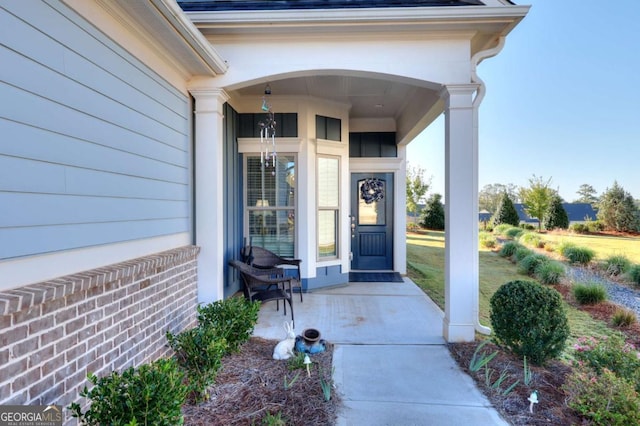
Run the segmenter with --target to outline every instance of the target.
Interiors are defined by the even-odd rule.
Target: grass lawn
[[[444,310],[444,232],[429,231],[422,234],[407,233],[407,257],[408,275],[440,308]],[[518,279],[523,280],[533,280],[533,278],[518,273],[516,266],[509,261],[486,249],[481,249],[479,255],[480,291],[479,303],[480,307],[480,322],[484,325],[490,326],[490,311],[489,302],[491,297],[500,286],[509,281]],[[602,336],[611,334],[611,329],[607,327],[606,323],[592,319],[590,315],[565,304],[571,330],[571,336],[568,342],[568,348],[580,336]]]
[[[596,252],[596,258],[602,260],[612,255],[625,255],[631,262],[640,264],[640,236],[591,235],[585,235],[562,232],[549,232],[551,233],[541,234],[542,238],[546,241],[557,243],[568,241],[576,244],[576,245],[590,248]]]

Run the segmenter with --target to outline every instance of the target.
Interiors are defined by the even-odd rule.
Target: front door
[[[351,245],[352,257],[351,270],[393,270],[393,173],[352,173],[351,178]]]

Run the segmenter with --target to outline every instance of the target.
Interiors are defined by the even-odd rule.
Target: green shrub
[[[564,249],[563,255],[570,263],[587,264],[595,257],[595,253],[592,249],[585,247],[573,246],[575,247],[569,247]]]
[[[597,304],[607,300],[607,293],[606,288],[602,284],[595,282],[588,282],[586,283],[577,283],[572,286],[573,295],[577,302],[582,305],[586,305]]]
[[[445,230],[445,213],[444,206],[441,200],[443,195],[435,193],[437,194],[432,194],[426,202],[426,206],[423,210],[423,215],[421,221],[421,226],[427,229],[436,230]]]
[[[640,285],[640,264],[634,264],[628,270],[626,275],[629,280],[635,284],[636,284]]]
[[[554,242],[550,241],[546,241],[544,245],[544,250],[547,252],[553,252],[557,251],[558,244]]]
[[[525,231],[522,229],[514,227],[507,229],[504,234],[505,237],[512,240],[517,238]]]
[[[560,255],[565,256],[565,251],[576,247],[576,244],[570,241],[564,240],[559,243],[558,244],[556,250]]]
[[[235,352],[239,350],[239,346],[250,338],[258,319],[258,315],[260,307],[260,301],[251,302],[241,297],[234,297],[228,299],[214,302],[197,308],[197,316],[198,322],[201,327],[212,327],[216,329],[216,335],[220,338],[225,338],[230,352]]]
[[[550,261],[542,263],[536,267],[535,273],[535,277],[543,284],[547,284],[551,285],[559,283],[561,278],[565,275],[565,268],[563,264],[556,261],[550,260]]]
[[[560,229],[567,229],[569,226],[569,222],[568,215],[562,204],[562,199],[557,195],[553,196],[547,209],[544,214],[542,224],[546,230]]]
[[[569,226],[569,230],[575,233],[580,234],[585,234],[589,232],[587,225],[583,223],[574,223]]]
[[[497,343],[521,357],[525,356],[534,363],[543,364],[548,360],[559,355],[563,350],[570,331],[561,296],[556,290],[541,285],[535,282],[517,280],[506,283],[499,288],[490,299],[491,313],[490,319]]]
[[[536,228],[535,226],[528,223],[521,223],[520,226],[523,230],[530,231],[535,230]]]
[[[505,243],[504,243],[501,248],[499,252],[499,256],[504,257],[509,257],[513,256],[518,249],[522,246],[518,243],[514,241],[509,241]]]
[[[530,247],[536,248],[540,248],[544,247],[545,243],[541,236],[537,233],[533,232],[524,232],[519,236],[518,240],[520,243]]]
[[[481,246],[484,247],[488,248],[492,248],[496,247],[497,243],[497,241],[495,237],[491,234],[487,232],[480,232],[479,235],[479,241]]]
[[[492,225],[508,224],[514,226],[518,226],[519,222],[519,216],[511,199],[507,193],[503,192],[495,212],[491,219]]]
[[[637,319],[634,311],[624,308],[617,308],[614,312],[612,318],[612,322],[614,326],[623,328],[628,327],[633,324],[637,322]]]
[[[419,224],[412,222],[408,222],[406,226],[407,231],[412,232],[414,232],[420,230],[420,228]]]
[[[207,388],[213,384],[221,363],[223,356],[227,353],[228,347],[225,339],[217,335],[217,330],[213,327],[206,327],[198,326],[175,335],[167,331],[166,335],[169,345],[175,352],[179,365],[186,373],[189,385],[189,391],[197,402],[208,398]]]
[[[625,343],[624,338],[619,334],[614,334],[606,338],[598,339],[591,337],[586,337],[580,338],[574,346],[574,358],[578,363],[582,363],[599,374],[605,369],[613,372],[618,376],[630,380],[637,390],[640,391],[640,359],[636,348],[632,345]]]
[[[544,254],[533,253],[521,259],[518,263],[518,272],[523,274],[530,275],[534,275],[535,271],[541,264],[550,262],[549,260]]]
[[[513,228],[515,226],[508,224],[505,223],[501,224],[494,226],[493,230],[494,234],[497,234],[503,236],[505,235],[506,230]]]
[[[631,261],[625,256],[621,254],[609,256],[604,262],[604,268],[607,274],[611,276],[617,276],[622,274],[626,272],[631,266]]]
[[[120,374],[114,371],[110,375],[100,378],[92,374],[88,376],[89,382],[95,386],[89,391],[86,387],[80,392],[80,396],[88,399],[91,404],[88,410],[83,413],[79,404],[73,403],[68,407],[72,412],[72,416],[78,419],[80,424],[87,425],[146,425],[171,426],[183,424],[183,416],[181,410],[187,396],[187,387],[183,384],[184,375],[178,368],[175,359],[162,359],[149,364],[145,364],[136,369],[132,367]]]
[[[604,225],[601,221],[597,220],[595,221],[587,221],[586,224],[588,232],[593,233],[601,232],[604,231]]]
[[[530,255],[534,253],[533,251],[525,247],[521,246],[517,248],[512,257],[512,260],[516,263],[520,262],[521,260]]]
[[[592,370],[582,367],[576,367],[567,378],[563,388],[568,396],[567,405],[595,425],[610,426],[623,426],[640,424],[640,399],[633,385],[626,380],[605,369],[602,373],[598,374]]]

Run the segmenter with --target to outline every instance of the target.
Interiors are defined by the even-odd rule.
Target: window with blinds
[[[250,236],[252,244],[263,247],[284,257],[295,257],[295,219],[296,215],[295,190],[295,155],[278,154],[273,165],[271,161],[263,164],[259,155],[245,155],[246,185],[246,194],[245,223],[249,227],[245,234]]]
[[[340,189],[339,174],[340,166],[338,157],[324,156],[319,156],[317,169],[318,207],[318,259],[336,258],[338,255],[338,225],[339,211]]]

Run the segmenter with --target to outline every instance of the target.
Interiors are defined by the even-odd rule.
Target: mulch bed
[[[498,354],[488,365],[494,372],[489,383],[494,383],[504,371],[507,377],[499,389],[494,389],[486,384],[485,371],[484,367],[476,372],[471,372],[468,367],[479,342],[449,344],[450,352],[462,370],[472,377],[479,388],[505,420],[515,426],[534,426],[551,425],[558,426],[581,425],[582,421],[565,404],[565,394],[561,389],[566,377],[571,371],[570,367],[558,361],[551,361],[544,367],[530,366],[533,376],[533,380],[529,387],[523,385],[523,374],[524,368],[522,360],[501,350],[490,342],[481,351],[488,353],[492,353],[497,350]],[[530,403],[528,400],[533,390],[537,390],[539,403],[534,405],[533,414],[529,410]],[[504,391],[517,380],[521,381],[509,394],[503,395]]]
[[[289,371],[287,362],[272,359],[273,348],[279,342],[253,337],[244,344],[239,353],[229,355],[223,359],[223,365],[217,376],[215,385],[210,389],[210,400],[196,405],[186,405],[183,409],[186,425],[200,426],[223,425],[262,425],[265,417],[270,414],[281,418],[288,425],[324,426],[335,424],[340,399],[333,388],[330,401],[325,401],[319,378],[319,366],[328,380],[332,372],[332,362],[333,346],[329,342],[325,351],[311,356],[312,363],[311,377],[307,377],[306,370]],[[284,390],[284,381],[285,375],[290,382],[300,371],[300,375],[290,389]]]

